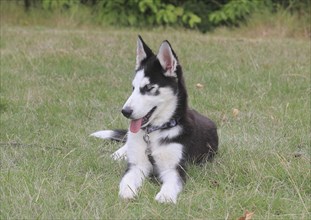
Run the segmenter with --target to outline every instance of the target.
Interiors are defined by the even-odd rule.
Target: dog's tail
[[[126,142],[127,138],[127,135],[128,131],[126,130],[121,130],[117,129],[119,130],[104,130],[95,132],[90,135],[91,136],[99,138],[104,139],[112,140],[120,142]]]

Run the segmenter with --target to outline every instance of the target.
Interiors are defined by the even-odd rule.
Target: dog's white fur
[[[176,170],[176,166],[182,157],[182,145],[175,143],[164,145],[158,142],[164,137],[173,137],[177,134],[180,127],[178,126],[171,130],[164,132],[156,131],[150,134],[152,156],[158,165],[160,179],[163,183],[160,191],[156,196],[156,200],[160,202],[171,202],[176,203],[178,194],[182,191],[182,182]],[[130,199],[134,198],[143,181],[152,171],[152,166],[146,154],[147,145],[143,140],[144,132],[141,130],[136,134],[129,132],[128,142],[111,156],[115,159],[119,159],[123,157],[127,154],[127,159],[130,164],[136,164],[123,176],[119,189],[119,196],[125,199]]]

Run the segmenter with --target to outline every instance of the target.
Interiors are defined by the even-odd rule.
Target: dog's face
[[[130,128],[130,132],[137,133],[141,127],[144,127],[151,123],[156,126],[161,125],[169,120],[173,115],[176,109],[177,103],[178,80],[176,70],[177,70],[178,62],[177,58],[169,43],[165,40],[161,45],[156,56],[144,42],[139,35],[137,43],[136,64],[136,74],[132,82],[133,92],[124,105],[122,111],[123,115],[131,120]]]

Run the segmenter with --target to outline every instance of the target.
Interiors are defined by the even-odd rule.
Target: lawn
[[[0,45],[1,55],[1,66],[0,110],[1,114],[0,155],[0,219],[106,219],[110,218],[127,219],[237,219],[247,210],[254,212],[253,219],[309,219],[311,210],[310,159],[310,95],[311,91],[310,72],[310,41],[306,39],[248,39],[240,37],[229,37],[169,29],[137,31],[132,29],[50,28],[40,26],[28,27],[2,25]],[[131,91],[131,80],[134,74],[136,41],[138,32],[155,52],[164,38],[170,41],[182,64],[187,85],[191,107],[208,116],[217,123],[220,140],[219,152],[214,161],[200,166],[191,165],[187,171],[188,179],[176,205],[158,203],[153,199],[160,188],[159,184],[151,180],[145,182],[137,198],[133,201],[123,201],[118,198],[118,185],[126,166],[126,162],[114,162],[108,156],[122,145],[89,137],[90,133],[101,129],[126,128],[130,122],[120,114],[120,110]]]

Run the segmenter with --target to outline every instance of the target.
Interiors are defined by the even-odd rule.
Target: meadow
[[[237,219],[247,210],[254,212],[253,219],[310,219],[311,204],[310,165],[310,82],[310,39],[232,37],[170,29],[143,30],[104,28],[78,28],[2,25],[0,42],[1,64],[0,110],[1,114],[0,141],[0,219],[7,219]],[[123,201],[118,198],[118,185],[126,166],[126,161],[115,162],[108,156],[122,145],[89,137],[92,132],[102,129],[126,128],[130,122],[119,113],[131,90],[131,80],[134,74],[136,41],[137,34],[141,34],[145,41],[156,51],[163,39],[169,40],[178,56],[183,69],[189,94],[190,106],[214,120],[218,126],[220,141],[219,151],[214,161],[201,166],[189,165],[187,182],[176,205],[158,203],[153,199],[160,188],[159,184],[151,180],[145,182],[137,198],[132,201]]]

